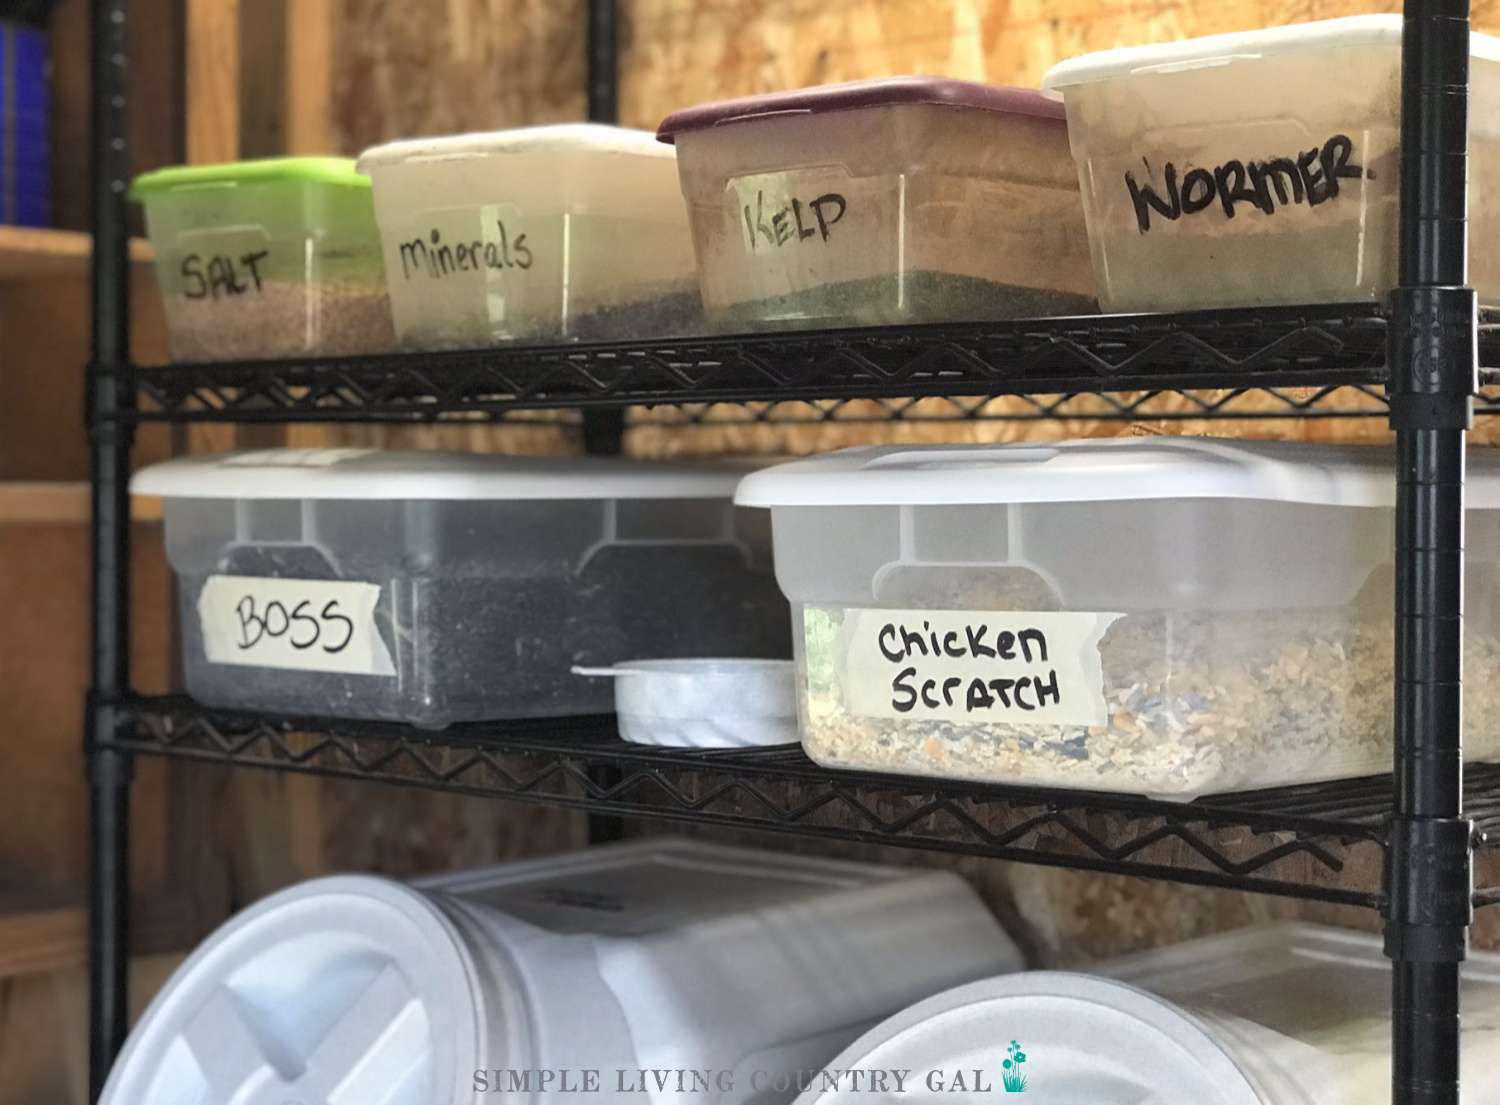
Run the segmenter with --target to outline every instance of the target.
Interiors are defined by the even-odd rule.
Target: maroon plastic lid
[[[670,144],[677,134],[779,115],[816,114],[890,105],[926,104],[1060,120],[1065,118],[1064,105],[1034,90],[989,85],[946,78],[919,76],[901,76],[818,86],[707,103],[672,113],[658,126],[657,139]]]

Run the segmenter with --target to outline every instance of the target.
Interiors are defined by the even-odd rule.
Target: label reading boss
[[[979,612],[862,609],[846,611],[836,647],[846,708],[855,716],[978,723],[991,722],[1093,726],[1108,724],[1099,644],[1106,630],[1121,613]]]
[[[374,611],[382,590],[374,583],[212,576],[204,584],[197,605],[206,657],[212,663],[335,673],[390,676],[396,672],[388,651],[376,627]]]

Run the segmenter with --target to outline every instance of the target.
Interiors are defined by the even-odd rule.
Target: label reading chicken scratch
[[[1120,613],[943,611],[811,608],[804,615],[810,657],[814,650],[813,637],[820,625],[836,624],[832,642],[834,674],[850,714],[859,717],[976,722],[1025,719],[1034,724],[1095,726],[1109,723],[1099,642]]]

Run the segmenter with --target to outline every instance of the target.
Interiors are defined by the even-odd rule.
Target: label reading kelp
[[[844,234],[850,206],[846,174],[838,170],[811,169],[740,177],[730,183],[730,201],[734,203],[746,252],[752,255],[800,246],[826,246],[834,244]]]

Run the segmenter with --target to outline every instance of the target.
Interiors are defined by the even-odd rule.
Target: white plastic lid
[[[738,487],[736,503],[758,507],[901,505],[958,505],[1177,499],[1241,499],[1356,507],[1393,507],[1395,482],[1392,450],[1377,446],[1342,446],[1297,442],[1257,442],[1210,438],[1159,436],[998,445],[870,446],[847,449],[772,467],[747,476]],[[1470,451],[1468,503],[1473,508],[1493,509],[1500,505],[1500,452],[1479,449]]]
[[[450,921],[420,894],[397,883],[370,877],[340,877],[314,881],[265,899],[216,932],[181,967],[143,1016],[118,1060],[101,1100],[106,1105],[198,1105],[202,1102],[234,1102],[238,1105],[379,1101],[407,1105],[470,1100],[475,1069],[530,1065],[526,1054],[490,1055],[481,1032],[477,969]]]
[[[506,500],[729,499],[745,469],[726,465],[657,463],[601,457],[519,457],[432,451],[353,449],[283,449],[190,456],[155,464],[136,473],[131,482],[132,494],[172,498],[257,500]]]
[[[1354,48],[1386,46],[1399,49],[1402,38],[1402,16],[1393,14],[1373,14],[1346,17],[1243,32],[1227,33],[1165,43],[1115,49],[1091,53],[1059,63],[1046,73],[1040,86],[1045,93],[1072,86],[1145,73],[1183,71],[1238,62]],[[1471,57],[1500,61],[1500,39],[1475,32],[1471,36]]]
[[[1194,1105],[1262,1105],[1252,1084],[1219,1045],[1191,1017],[1162,1000],[1124,983],[1064,972],[1029,972],[986,980],[949,991],[907,1009],[864,1035],[824,1068],[829,1071],[907,1071],[904,1096],[871,1092],[868,1083],[842,1078],[836,1088],[809,1087],[795,1105],[894,1105],[902,1101],[990,1102],[1004,1092],[1005,1065],[1017,1051],[1025,1058],[1009,1069],[1021,1072],[1028,1105],[1141,1105],[1146,1102],[1190,1102]],[[955,1075],[963,1079],[963,1090],[955,1090]]]
[[[603,156],[628,156],[672,160],[676,151],[657,142],[654,132],[593,123],[569,123],[438,137],[403,140],[372,147],[361,154],[356,164],[357,171],[368,174],[369,169],[401,162],[516,154],[595,154]]]

